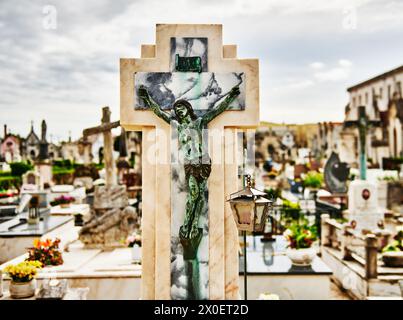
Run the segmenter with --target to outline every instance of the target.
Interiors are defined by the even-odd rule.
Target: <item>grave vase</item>
[[[297,249],[289,248],[287,249],[286,254],[289,258],[291,261],[293,265],[300,266],[310,266],[313,260],[316,256],[316,252],[315,248],[309,248]]]
[[[17,282],[11,281],[10,284],[9,289],[11,298],[18,299],[27,298],[31,297],[35,295],[36,285],[36,281],[37,280],[33,279],[31,281],[25,282]]]

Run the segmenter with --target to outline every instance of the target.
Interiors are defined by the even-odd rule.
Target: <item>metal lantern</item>
[[[247,186],[242,190],[234,193],[229,196],[229,200],[237,227],[239,231],[260,232],[264,231],[265,222],[268,214],[269,206],[272,202],[264,197],[266,193],[258,190],[251,187],[251,182],[249,174],[247,177]]]
[[[242,190],[234,193],[230,195],[228,200],[230,203],[238,230],[243,232],[244,245],[243,249],[244,271],[244,299],[247,300],[247,260],[246,237],[246,231],[255,232],[262,232],[264,229],[266,219],[268,214],[269,205],[273,202],[263,197],[266,193],[258,190],[251,187],[251,179],[250,175],[246,175],[246,187]]]

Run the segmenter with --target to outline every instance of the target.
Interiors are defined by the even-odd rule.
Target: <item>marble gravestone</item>
[[[121,87],[121,126],[128,130],[142,130],[142,195],[143,200],[142,231],[142,299],[238,299],[239,288],[238,281],[238,232],[229,206],[225,201],[227,195],[239,189],[238,180],[237,134],[239,130],[254,129],[259,123],[259,87],[257,59],[236,59],[236,45],[222,45],[222,25],[192,25],[158,24],[156,28],[156,44],[141,46],[141,58],[120,60]],[[204,175],[206,184],[196,203],[201,212],[196,221],[199,230],[200,241],[190,258],[187,250],[189,244],[183,240],[179,230],[185,225],[188,209],[188,198],[194,191],[190,186],[183,160],[186,155],[182,150],[184,134],[182,124],[173,120],[179,114],[172,106],[179,101],[192,107],[192,123],[204,122],[206,126],[201,135],[203,152],[211,158],[209,172]]]
[[[379,222],[384,220],[384,210],[378,206],[378,190],[376,184],[363,180],[355,180],[350,183],[348,193],[348,210],[345,212],[350,222],[355,221],[357,230],[373,230],[377,228]]]

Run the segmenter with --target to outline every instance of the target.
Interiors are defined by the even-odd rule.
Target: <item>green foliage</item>
[[[305,187],[318,189],[319,188],[322,186],[324,179],[323,174],[315,171],[309,171],[306,175],[303,181],[303,184]]]
[[[314,242],[318,239],[317,229],[315,225],[309,225],[307,221],[299,221],[291,224],[287,229],[284,234],[289,243],[289,247],[295,249],[310,248]]]
[[[0,171],[0,177],[7,177],[11,176],[11,171]]]
[[[281,216],[282,224],[286,227],[287,227],[296,221],[300,221],[299,220],[304,218],[303,214],[300,207],[299,203],[295,203],[290,201],[286,199],[282,199],[283,204],[282,205],[281,212]]]
[[[0,189],[7,190],[14,187],[18,189],[21,185],[22,180],[21,177],[15,176],[7,176],[3,177],[0,177]]]
[[[54,167],[56,166],[52,167],[52,173],[56,175],[71,174],[75,173],[73,168],[56,167]]]
[[[395,237],[393,241],[382,249],[382,252],[401,251],[403,251],[403,230],[399,230]]]
[[[283,208],[296,209],[300,210],[300,206],[299,203],[291,202],[291,201],[286,199],[282,199],[283,203]]]
[[[63,160],[54,160],[53,165],[56,167],[61,167],[66,168],[68,169],[73,167],[73,164],[71,160],[69,159],[65,159]]]
[[[274,201],[281,197],[281,189],[277,189],[269,188],[271,189],[266,189],[265,191],[267,195],[266,197],[269,199]]]
[[[74,172],[74,168],[75,166],[70,159],[66,159],[64,160],[56,160],[53,162],[52,173],[58,175],[69,174],[73,174]]]
[[[31,164],[24,162],[15,162],[10,164],[11,170],[11,175],[13,176],[20,177],[25,173],[28,171],[33,169],[33,167]]]
[[[398,180],[397,177],[393,176],[385,176],[381,177],[378,177],[378,181],[380,181],[393,182]]]
[[[401,243],[399,246],[399,242],[395,240],[396,241],[394,241],[386,246],[382,249],[382,252],[395,252],[402,251],[402,248]]]

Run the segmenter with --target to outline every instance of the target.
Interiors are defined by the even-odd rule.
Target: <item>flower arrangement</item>
[[[75,198],[71,196],[66,195],[62,195],[62,196],[55,198],[55,200],[50,203],[52,205],[50,206],[63,205],[68,205],[75,201]]]
[[[309,171],[303,178],[303,185],[308,188],[318,189],[322,186],[324,179],[323,174],[319,172],[313,171]]]
[[[318,239],[317,230],[316,226],[312,225],[311,226],[306,222],[293,222],[284,233],[285,237],[289,243],[289,247],[293,249],[301,249],[310,248],[314,242]]]
[[[141,235],[137,233],[132,233],[134,234],[129,235],[126,240],[126,246],[131,247],[132,247],[136,244],[141,247],[142,243],[141,239]]]
[[[9,277],[11,277],[12,281],[18,283],[25,283],[31,281],[37,274],[38,269],[42,268],[42,263],[38,261],[24,261],[14,265],[9,265],[4,268],[4,272],[8,274]]]
[[[50,265],[54,266],[63,264],[62,254],[59,248],[60,239],[57,238],[53,241],[47,238],[45,241],[41,241],[38,239],[34,240],[33,247],[29,248],[27,261],[39,261],[44,266]]]

